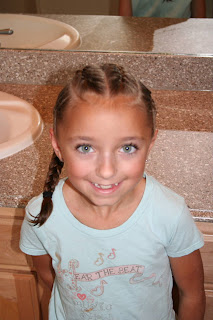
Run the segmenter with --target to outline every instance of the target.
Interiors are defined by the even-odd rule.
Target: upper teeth
[[[96,183],[93,184],[98,188],[105,189],[109,189],[113,187],[113,185],[100,185]],[[119,183],[115,183],[114,186],[117,186],[118,184]]]

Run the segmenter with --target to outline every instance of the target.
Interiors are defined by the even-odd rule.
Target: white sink
[[[42,132],[43,128],[43,122],[38,112],[32,105],[25,101],[19,98],[9,94],[0,91],[0,159],[10,156],[24,149],[29,146],[39,137]]]
[[[32,16],[19,14],[0,14],[0,30],[5,29],[10,29],[14,32],[10,35],[0,34],[0,40],[1,48],[10,48],[33,49],[52,49],[56,50],[71,49],[77,48],[80,44],[80,36],[77,30],[71,26],[65,23],[55,20],[36,16]]]

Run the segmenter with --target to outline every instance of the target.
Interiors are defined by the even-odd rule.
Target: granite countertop
[[[157,125],[159,132],[158,138],[149,158],[146,170],[148,173],[154,176],[161,182],[169,187],[181,195],[184,196],[193,216],[196,220],[213,222],[213,201],[211,193],[213,186],[212,172],[213,164],[212,156],[213,146],[213,114],[212,110],[213,92],[207,91],[181,91],[153,90],[153,96],[156,102],[158,110]],[[49,129],[52,124],[52,110],[58,94],[62,87],[52,85],[0,84],[0,91],[4,91],[26,100],[34,105],[40,113],[45,123],[44,130],[40,138],[31,146],[13,156],[0,160],[1,179],[0,190],[0,206],[5,207],[24,207],[30,198],[42,192],[42,190],[52,151],[49,140]]]
[[[129,52],[142,52],[174,54],[210,55],[213,55],[213,19],[191,19],[169,18],[152,18],[130,17],[91,15],[41,15],[45,17],[58,20],[71,25],[78,30],[82,40],[81,46],[76,51],[86,51]]]

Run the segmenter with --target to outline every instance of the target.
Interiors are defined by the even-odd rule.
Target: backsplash
[[[117,63],[125,66],[132,73],[143,81],[149,88],[157,90],[181,90],[198,91],[213,90],[213,57],[209,56],[175,55],[139,53],[106,53],[102,52],[60,51],[24,50],[14,50],[0,49],[1,68],[0,73],[0,83],[46,85],[63,85],[67,83],[75,70],[85,64],[101,64],[106,62]]]

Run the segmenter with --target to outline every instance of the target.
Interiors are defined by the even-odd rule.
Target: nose
[[[97,176],[98,176],[104,179],[108,179],[112,178],[115,174],[117,170],[116,167],[116,161],[115,156],[108,154],[106,154],[102,156],[98,159],[97,167],[96,168],[96,172]]]

